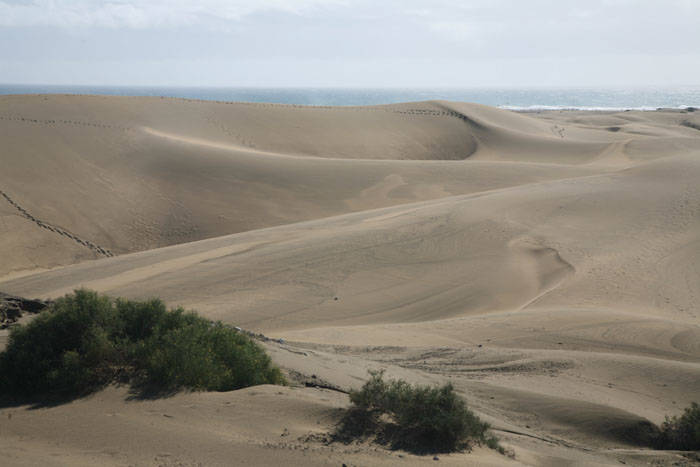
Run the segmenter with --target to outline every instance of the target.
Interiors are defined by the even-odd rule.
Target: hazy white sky
[[[0,83],[219,86],[374,86],[378,87],[648,85],[700,84],[700,0],[270,0],[0,0]]]

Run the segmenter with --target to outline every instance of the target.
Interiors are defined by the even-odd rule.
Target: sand
[[[681,465],[688,462],[677,454],[651,451],[643,445],[649,425],[679,412],[700,394],[700,137],[700,112],[552,112],[520,114],[478,105],[437,101],[370,107],[310,107],[147,98],[49,95],[0,97],[0,139],[4,156],[0,180],[0,292],[51,299],[83,286],[125,297],[159,296],[171,304],[195,308],[207,317],[285,340],[265,343],[276,362],[298,382],[290,389],[267,386],[229,393],[194,393],[158,400],[132,400],[124,388],[110,388],[86,399],[54,407],[13,406],[0,409],[0,447],[13,465],[343,465],[422,465],[433,460],[369,445],[345,446],[322,441],[348,403],[344,392],[299,386],[312,375],[343,391],[361,385],[371,367],[420,384],[451,382],[515,453],[514,460],[485,449],[439,457],[447,465]]]

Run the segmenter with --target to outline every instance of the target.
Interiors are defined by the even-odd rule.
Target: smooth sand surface
[[[650,451],[643,444],[650,425],[679,412],[700,394],[700,130],[700,113],[675,111],[603,113],[571,112],[520,114],[478,105],[435,101],[373,107],[315,107],[191,101],[173,99],[50,95],[0,97],[0,139],[4,158],[0,179],[0,291],[39,298],[54,298],[82,286],[126,297],[160,296],[170,304],[194,308],[209,317],[284,340],[266,344],[276,362],[302,383],[313,376],[343,390],[361,385],[370,367],[419,383],[451,382],[515,453],[515,461],[484,449],[441,457],[448,465],[685,465],[677,454]],[[131,400],[125,390],[113,387],[92,397],[56,407],[7,407],[0,410],[0,446],[14,465],[230,465],[235,457],[241,465],[423,465],[433,458],[401,454],[370,445],[327,445],[322,440],[348,402],[345,394],[324,389],[263,387],[222,394],[185,394],[162,400]]]

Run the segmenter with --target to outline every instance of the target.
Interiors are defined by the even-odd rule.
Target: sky
[[[0,83],[15,84],[288,87],[528,87],[569,86],[671,86],[700,84],[700,0],[196,0],[0,0]]]

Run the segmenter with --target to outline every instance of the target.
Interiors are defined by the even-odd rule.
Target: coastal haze
[[[314,375],[335,388],[359,387],[371,367],[419,383],[451,381],[516,454],[515,461],[486,450],[440,457],[451,466],[474,461],[483,465],[609,465],[675,461],[674,455],[642,450],[648,421],[656,423],[690,403],[700,386],[699,245],[700,112],[690,110],[517,113],[476,104],[436,101],[360,107],[314,107],[142,97],[20,95],[0,97],[4,168],[1,177],[2,265],[0,291],[52,299],[82,286],[124,297],[160,296],[170,304],[194,308],[209,317],[284,341],[266,344],[276,362],[295,375]],[[3,409],[13,420],[0,428],[0,443],[15,464],[78,465],[98,459],[101,466],[143,462],[157,452],[186,465],[225,465],[230,454],[255,465],[285,462],[312,466],[351,460],[372,465],[421,464],[426,458],[397,455],[368,446],[329,446],[309,435],[330,431],[345,397],[329,390],[269,387],[232,393],[180,395],[166,400],[134,402],[118,387],[64,406],[35,410]]]
[[[659,86],[697,85],[700,72],[699,32],[700,4],[696,0],[476,0],[202,0],[195,2],[183,0],[1,0],[0,5],[0,43],[9,45],[0,49],[0,83],[31,84],[150,86],[333,87],[484,87]]]

